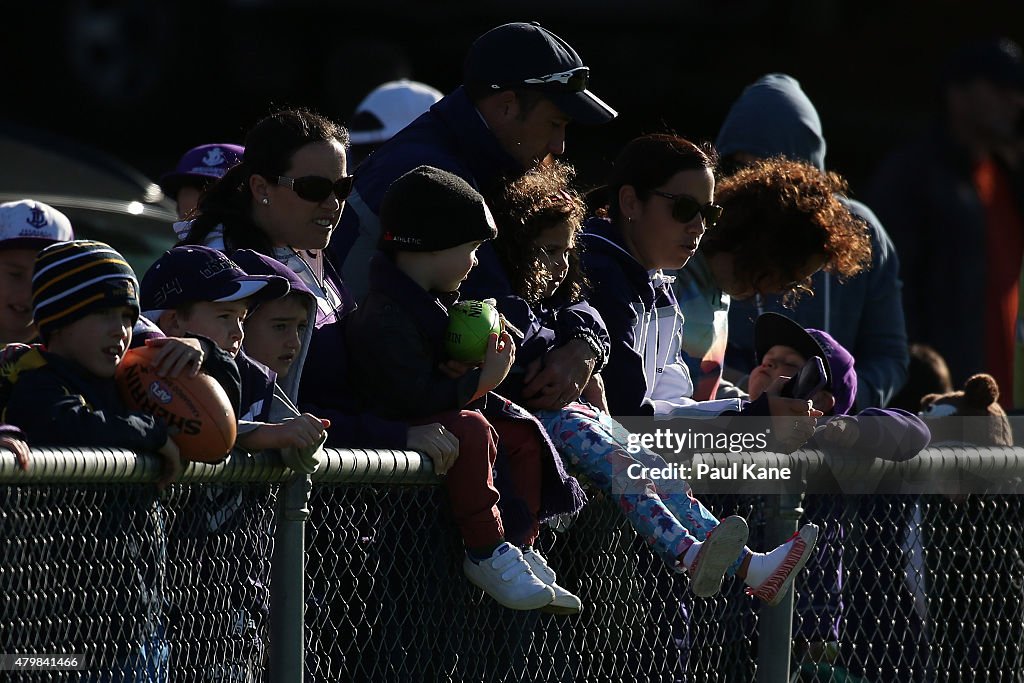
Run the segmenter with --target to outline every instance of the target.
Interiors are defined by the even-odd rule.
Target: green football
[[[489,334],[500,334],[501,330],[500,318],[496,309],[486,302],[467,300],[456,304],[449,309],[449,322],[445,336],[445,349],[451,359],[467,362],[481,362],[485,358]]]

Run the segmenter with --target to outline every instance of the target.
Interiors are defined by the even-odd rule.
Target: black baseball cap
[[[799,324],[786,316],[772,312],[767,312],[759,315],[755,322],[754,335],[756,360],[759,364],[765,355],[773,346],[780,345],[791,347],[807,360],[816,355],[821,357],[826,367],[827,375],[830,379],[834,377],[828,354],[813,336]]]
[[[588,124],[606,123],[617,117],[617,112],[589,90],[589,71],[575,50],[561,38],[534,22],[517,22],[502,25],[488,31],[476,39],[470,48],[464,64],[464,84],[498,91],[512,89],[526,89],[539,91],[573,120]]]

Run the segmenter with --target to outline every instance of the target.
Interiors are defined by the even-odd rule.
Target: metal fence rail
[[[545,529],[538,543],[562,582],[584,600],[584,613],[571,618],[504,610],[469,585],[462,575],[460,542],[429,466],[416,453],[331,450],[312,480],[305,557],[273,541],[287,504],[283,490],[304,491],[308,479],[295,477],[273,454],[235,458],[220,466],[194,465],[161,497],[152,489],[159,470],[154,458],[121,451],[36,450],[31,473],[17,472],[12,458],[0,457],[0,654],[82,654],[86,671],[20,670],[0,673],[3,680],[222,680],[299,680],[338,681],[771,681],[867,681],[1024,681],[1023,499],[1005,484],[1024,476],[1024,449],[932,449],[905,463],[843,463],[814,452],[744,457],[799,466],[802,479],[785,495],[697,493],[715,513],[747,515],[755,551],[770,548],[801,519],[822,525],[824,542],[799,582],[793,609],[760,609],[735,580],[728,580],[721,595],[703,601],[688,594],[685,579],[671,574],[645,546],[611,502],[595,497],[565,533]],[[302,638],[305,660],[285,674],[267,663],[278,654],[271,639]],[[306,616],[270,626],[271,595],[292,597]],[[827,469],[841,493],[857,487],[861,495],[836,496],[819,487]],[[946,495],[927,494],[924,483],[947,482]]]

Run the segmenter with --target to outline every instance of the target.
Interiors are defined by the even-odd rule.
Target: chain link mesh
[[[468,583],[461,570],[463,551],[442,489],[434,486],[316,483],[307,524],[306,585],[307,681],[750,681],[756,676],[761,618],[756,601],[743,595],[741,581],[727,578],[721,594],[705,601],[689,594],[685,578],[671,573],[635,534],[614,504],[597,495],[564,533],[544,528],[538,545],[564,585],[582,598],[585,611],[575,618],[505,610]],[[269,642],[268,613],[277,483],[175,484],[159,500],[150,485],[35,483],[0,487],[0,653],[83,653],[88,671],[2,672],[0,681],[165,680],[265,681]],[[798,582],[794,618],[793,681],[1024,681],[1024,571],[1020,495],[963,495],[806,496],[802,520],[820,524],[823,542]],[[702,495],[701,500],[719,516],[735,513],[748,517],[754,550],[768,550],[764,527],[776,513],[768,496]]]
[[[175,486],[159,501],[152,485],[84,486],[3,486],[0,494],[0,653],[83,655],[86,678],[78,671],[13,671],[0,673],[0,680],[39,681],[182,681],[187,680],[262,681],[265,662],[274,494],[268,485]]]

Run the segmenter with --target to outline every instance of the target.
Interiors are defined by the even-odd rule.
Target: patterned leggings
[[[678,571],[681,567],[679,560],[695,540],[703,540],[719,523],[718,519],[693,496],[690,486],[683,480],[655,480],[637,477],[636,467],[630,474],[628,466],[636,464],[650,468],[667,467],[665,460],[652,451],[642,448],[635,454],[627,451],[628,432],[609,415],[586,403],[574,402],[559,411],[540,411],[535,414],[547,430],[559,452],[568,458],[572,466],[587,477],[591,482],[616,501],[634,528],[669,566]],[[747,552],[746,548],[728,570],[729,575],[735,574]]]

